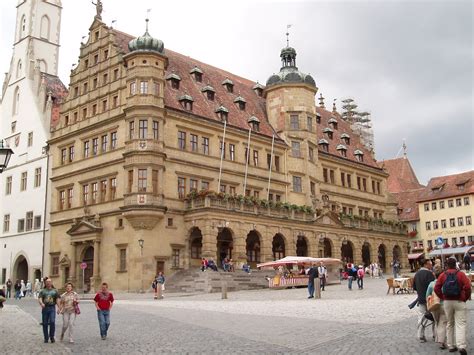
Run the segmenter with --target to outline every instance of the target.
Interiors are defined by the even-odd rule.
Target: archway
[[[324,238],[324,246],[323,257],[327,258],[331,258],[332,256],[332,245],[330,239],[326,238]]]
[[[191,230],[189,241],[190,243],[190,258],[193,259],[201,259],[202,257],[202,233],[200,229],[196,227]],[[200,262],[199,261],[196,265],[200,264]]]
[[[277,260],[285,257],[285,243],[284,238],[281,234],[277,233],[273,238],[272,245],[272,251],[274,260]]]
[[[308,245],[305,237],[303,236],[298,236],[296,246],[296,252],[297,256],[308,256]]]
[[[222,261],[226,258],[232,258],[233,241],[232,232],[228,228],[224,228],[219,231],[217,238],[217,255],[218,265],[222,267]]]
[[[349,240],[345,240],[342,242],[341,249],[341,255],[342,261],[345,263],[350,262],[352,263],[354,261],[353,256],[353,252],[354,248],[352,242],[348,241]]]
[[[384,271],[386,270],[386,248],[384,244],[380,244],[378,248],[378,262]]]
[[[252,268],[255,268],[257,263],[260,262],[260,238],[258,233],[254,230],[250,232],[249,232],[246,239],[246,249],[247,261]]]
[[[401,268],[401,249],[399,245],[395,245],[393,248],[393,261],[398,261],[398,262],[400,265]]]
[[[17,258],[17,259],[15,263],[15,267],[14,268],[16,276],[15,279],[22,280],[26,283],[29,278],[28,265],[26,258],[22,255]]]
[[[366,266],[370,265],[371,261],[371,256],[370,245],[368,242],[364,242],[364,243],[362,247],[362,258],[364,266]]]
[[[94,259],[94,246],[90,246],[85,249],[83,256],[82,261],[88,265],[84,271],[84,280],[83,289],[86,291],[90,291],[91,287],[91,283],[90,279],[91,279],[93,275]]]
[[[35,281],[36,279],[40,280],[41,278],[41,271],[40,269],[36,269],[34,272],[34,277]]]

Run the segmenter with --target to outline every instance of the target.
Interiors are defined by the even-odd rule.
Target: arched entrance
[[[218,233],[217,240],[217,254],[218,266],[222,266],[222,261],[226,258],[232,258],[233,240],[232,233],[228,228],[224,228]]]
[[[254,231],[249,232],[246,239],[246,249],[247,261],[252,268],[255,268],[257,263],[260,262],[260,239],[259,235],[256,231],[252,230]]]
[[[285,243],[284,238],[281,234],[277,234],[273,237],[272,246],[272,251],[274,260],[277,260],[285,257]]]
[[[364,266],[366,266],[370,265],[371,261],[371,258],[370,245],[368,242],[364,242],[363,246],[362,247],[362,258]]]
[[[347,240],[343,240],[341,248],[341,255],[342,261],[346,263],[351,262],[351,263],[354,261],[353,256],[353,250],[354,250],[352,242],[351,242]]]
[[[399,245],[395,245],[393,248],[393,259],[394,263],[397,260],[400,265],[401,268],[401,249]]]
[[[324,238],[324,246],[323,257],[327,258],[331,258],[332,256],[332,246],[331,242],[328,238]]]
[[[386,270],[386,248],[384,244],[380,244],[378,248],[378,262],[384,271]]]
[[[28,268],[28,263],[26,259],[23,255],[20,255],[16,260],[14,268],[16,276],[15,279],[22,280],[26,283],[29,278],[28,273],[29,275]]]
[[[91,287],[91,280],[90,280],[93,275],[94,255],[94,246],[90,246],[85,249],[83,256],[82,261],[88,265],[84,271],[84,280],[83,289],[86,291],[90,291]]]
[[[296,252],[297,256],[308,256],[308,245],[305,237],[303,236],[298,236],[296,246]]]
[[[196,227],[191,230],[189,241],[190,245],[190,254],[191,262],[193,266],[200,265],[200,260],[202,257],[202,233],[200,229]]]

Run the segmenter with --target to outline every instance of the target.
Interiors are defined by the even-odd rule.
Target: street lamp
[[[138,241],[141,252],[141,256],[143,256],[143,255],[144,240],[143,239],[139,239]]]
[[[11,155],[14,154],[12,149],[11,149],[8,147],[4,147],[3,142],[3,140],[0,140],[0,173],[1,173],[7,168]]]

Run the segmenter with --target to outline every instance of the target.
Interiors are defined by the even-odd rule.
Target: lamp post
[[[141,273],[141,278],[140,291],[138,292],[143,293],[144,293],[143,286],[143,253],[144,241],[143,239],[139,239],[138,242],[140,249],[140,253],[142,258],[141,259],[141,263],[142,269],[140,275]]]
[[[0,140],[0,173],[1,173],[7,168],[11,155],[14,154],[12,149],[11,149],[8,147],[4,147],[3,140]]]

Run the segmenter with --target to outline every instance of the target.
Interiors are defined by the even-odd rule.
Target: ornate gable
[[[322,214],[322,215],[317,217],[315,221],[315,223],[320,224],[343,227],[344,225],[340,220],[338,216],[335,212],[331,211],[327,211]]]
[[[88,221],[82,218],[82,220],[74,222],[72,226],[66,233],[75,239],[85,239],[83,240],[99,239],[103,229],[100,225],[100,220]]]

